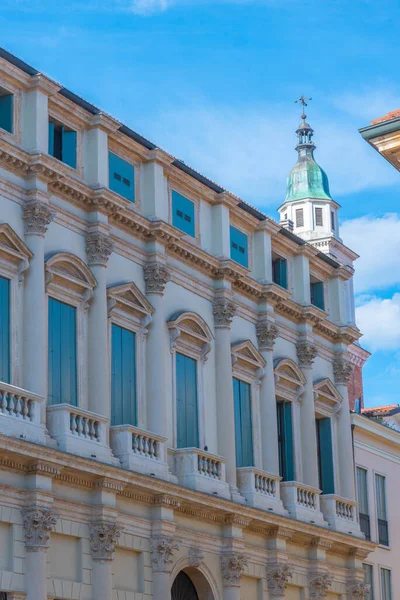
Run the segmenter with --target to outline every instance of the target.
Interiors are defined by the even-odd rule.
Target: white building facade
[[[0,51],[0,594],[1,600],[180,600],[300,599],[363,600],[366,596],[363,562],[376,545],[363,538],[358,519],[347,386],[352,369],[348,349],[361,335],[355,326],[351,287],[355,254],[345,247],[338,236],[337,217],[321,238],[292,228],[287,217],[283,227],[101,111],[5,51]],[[293,198],[287,195],[285,210],[300,199],[307,211],[316,201],[307,186]],[[299,129],[299,161],[309,153],[310,127],[304,122]],[[322,185],[311,188],[327,215],[335,205]]]

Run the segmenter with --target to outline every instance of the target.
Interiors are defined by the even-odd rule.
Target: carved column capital
[[[95,265],[106,266],[109,258],[114,249],[114,245],[107,234],[96,231],[88,234],[85,238],[87,256],[89,265],[93,266]]]
[[[222,297],[214,299],[213,304],[213,311],[215,327],[218,328],[230,328],[232,320],[235,315],[237,310],[237,306],[233,301]]]
[[[313,363],[318,353],[317,348],[314,343],[306,342],[300,342],[296,344],[297,355],[300,367],[307,368],[312,368]]]
[[[238,553],[231,553],[225,555],[221,557],[221,568],[222,572],[223,582],[225,586],[236,587],[240,586],[240,580],[243,574],[244,570],[248,563],[248,557],[242,554]]]
[[[57,517],[51,510],[44,508],[30,507],[21,510],[25,537],[25,547],[28,552],[46,551],[49,545],[50,533],[57,521]]]
[[[288,580],[292,577],[292,573],[288,565],[284,564],[285,565],[275,565],[267,568],[267,582],[269,594],[270,598],[284,597],[287,584]]]
[[[360,582],[354,581],[347,584],[347,593],[349,600],[366,600],[367,595],[370,590],[370,585]]]
[[[339,353],[335,355],[335,359],[333,364],[333,368],[335,383],[347,385],[348,384],[353,371],[353,367],[346,353]]]
[[[278,337],[279,331],[278,327],[275,324],[266,322],[259,322],[256,327],[256,335],[257,337],[259,350],[273,350],[276,338]]]
[[[326,597],[326,593],[328,589],[332,583],[332,578],[326,573],[311,575],[309,581],[310,600],[322,600]]]
[[[115,546],[119,537],[120,537],[121,533],[116,524],[111,522],[96,522],[90,524],[89,540],[90,540],[92,556],[93,560],[105,561],[109,561],[113,559],[113,554],[115,551]]]
[[[170,572],[173,562],[172,558],[175,551],[179,549],[177,541],[172,538],[165,536],[156,536],[150,539],[150,549],[153,572]]]
[[[149,293],[162,294],[164,293],[166,285],[170,279],[170,272],[166,266],[156,262],[144,266],[143,269],[144,273],[145,289],[147,294]]]
[[[24,205],[23,210],[23,216],[25,232],[26,235],[38,235],[44,237],[47,231],[48,225],[53,221],[55,213],[49,207],[46,203],[39,201],[33,201]]]

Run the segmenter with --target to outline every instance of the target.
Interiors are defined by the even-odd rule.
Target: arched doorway
[[[195,587],[192,581],[188,575],[182,570],[177,576],[174,581],[171,591],[171,600],[199,600],[199,598]]]

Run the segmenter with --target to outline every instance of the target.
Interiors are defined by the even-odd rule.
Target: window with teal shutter
[[[290,402],[278,402],[277,405],[278,442],[279,469],[279,473],[283,480],[284,481],[292,481],[295,479],[294,470],[293,438],[292,421],[292,407]]]
[[[76,309],[69,305],[49,297],[48,310],[48,400],[49,404],[66,403],[77,406],[77,363],[76,340]]]
[[[176,353],[176,386],[177,420],[177,448],[199,447],[197,387],[197,361],[180,353]]]
[[[331,419],[329,418],[321,418],[316,420],[318,458],[319,474],[319,484],[323,494],[335,494],[333,454],[332,440]]]
[[[59,123],[49,120],[49,134],[48,151],[50,155],[70,166],[76,169],[77,165],[77,132]]]
[[[13,94],[5,93],[0,90],[0,128],[9,132],[13,134],[13,110],[14,98]]]
[[[230,255],[231,259],[240,264],[248,268],[248,236],[239,230],[232,226],[230,226]]]
[[[310,282],[310,288],[311,304],[323,310],[325,309],[324,294],[324,286],[323,282]]]
[[[273,282],[277,284],[286,289],[287,289],[287,260],[283,258],[275,258],[272,263],[273,278]]]
[[[135,173],[134,166],[113,153],[109,152],[109,188],[133,203],[135,201],[134,190],[134,177]]]
[[[112,406],[111,415],[111,425],[118,425],[127,424],[137,426],[136,382],[136,335],[132,332],[116,325],[112,323],[112,366],[111,399]]]
[[[10,282],[7,278],[0,277],[0,380],[6,383],[10,383],[10,302]]]
[[[182,231],[195,238],[195,207],[194,202],[173,190],[172,193],[172,224]]]
[[[236,458],[237,468],[250,466],[254,466],[253,449],[252,415],[251,406],[251,385],[235,378],[233,378],[234,402],[235,426]]]

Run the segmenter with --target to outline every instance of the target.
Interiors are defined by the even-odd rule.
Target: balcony
[[[166,458],[166,438],[130,425],[120,425],[110,427],[110,444],[114,455],[120,462],[123,467],[127,469],[166,480],[170,479],[168,466]]]
[[[302,521],[315,524],[322,526],[327,526],[320,508],[320,490],[295,481],[280,483],[280,492],[283,503],[288,512],[290,517]]]
[[[107,443],[107,429],[108,419],[95,413],[67,404],[60,404],[47,406],[47,425],[50,436],[57,441],[58,449],[70,453],[84,457],[90,458],[109,463],[113,462],[111,451]]]
[[[185,448],[170,451],[174,472],[180,485],[203,492],[225,498],[230,499],[230,493],[229,486],[226,481],[225,470],[226,459],[197,448]]]
[[[40,406],[45,398],[22,389],[0,381],[0,433],[9,436],[41,444],[45,444],[45,428],[40,422]]]
[[[358,503],[333,494],[329,494],[327,495],[322,495],[320,499],[322,512],[330,528],[336,531],[361,537],[362,535],[359,524],[357,520],[357,509]]]
[[[237,479],[240,494],[244,497],[250,506],[282,515],[286,513],[280,498],[280,491],[279,489],[281,477],[269,474],[262,470],[251,467],[243,467],[237,469]]]

